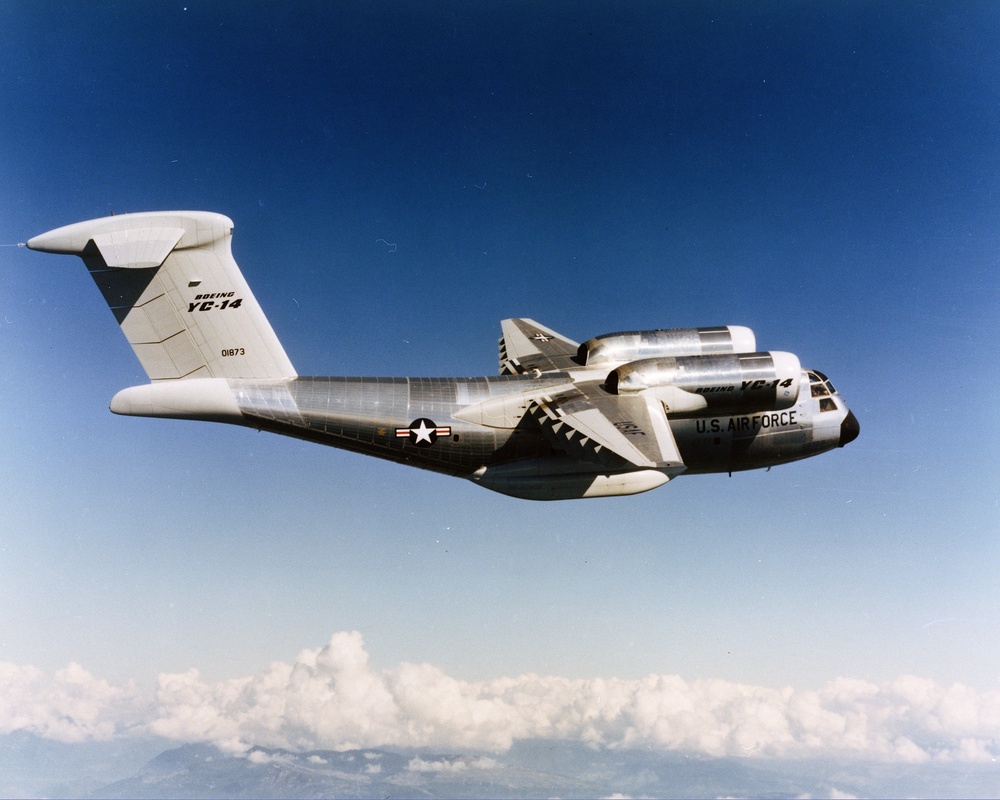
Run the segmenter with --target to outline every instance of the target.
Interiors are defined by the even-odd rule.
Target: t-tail
[[[129,388],[115,397],[111,407],[116,413],[232,420],[239,413],[225,379],[292,379],[297,374],[234,260],[231,250],[233,222],[222,214],[193,211],[172,211],[117,215],[64,226],[28,240],[30,250],[81,256],[151,381],[151,386]]]

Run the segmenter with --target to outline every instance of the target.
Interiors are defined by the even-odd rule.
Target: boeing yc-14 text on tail
[[[752,330],[737,326],[627,332],[598,336],[579,344],[530,319],[503,320],[498,377],[467,378],[298,377],[231,254],[232,220],[216,213],[179,211],[129,214],[76,223],[33,237],[26,245],[33,250],[81,256],[150,379],[150,384],[123,389],[111,400],[116,414],[225,422],[288,435],[463,478],[512,497],[546,500],[634,494],[656,488],[677,476],[768,467],[816,455],[851,442],[859,433],[858,421],[823,373],[802,368],[795,354],[758,351]]]

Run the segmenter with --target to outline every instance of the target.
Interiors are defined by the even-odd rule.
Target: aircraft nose
[[[853,412],[849,410],[841,424],[839,446],[840,448],[853,441],[859,436],[860,430],[860,426]]]

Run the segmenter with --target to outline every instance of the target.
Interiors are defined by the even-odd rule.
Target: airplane
[[[503,319],[499,351],[499,376],[462,378],[376,377],[299,377],[232,256],[233,221],[222,214],[195,210],[125,214],[75,223],[32,237],[26,244],[31,250],[82,257],[151,382],[120,390],[109,405],[115,414],[229,423],[294,437],[458,477],[517,499],[554,500],[637,494],[659,487],[677,476],[768,468],[843,447],[859,436],[859,421],[823,373],[803,367],[792,352],[758,352],[754,333],[745,326],[728,326],[621,332],[596,336],[580,344],[529,318]]]

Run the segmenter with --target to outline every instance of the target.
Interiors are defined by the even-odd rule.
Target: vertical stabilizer
[[[197,378],[293,378],[296,373],[231,254],[233,222],[224,215],[206,212],[178,211],[139,213],[108,217],[69,225],[32,238],[26,244],[32,250],[81,256],[151,381]]]

